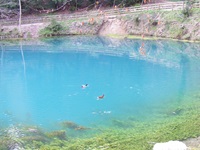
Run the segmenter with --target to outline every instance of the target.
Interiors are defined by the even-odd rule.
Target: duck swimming
[[[105,98],[104,97],[104,93],[102,96],[98,96],[97,99],[98,100]]]
[[[89,86],[87,85],[89,84],[84,84],[86,85],[82,85],[81,88],[84,89]]]

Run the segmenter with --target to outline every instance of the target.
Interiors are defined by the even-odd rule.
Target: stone
[[[187,150],[187,146],[182,142],[178,141],[168,141],[170,142],[162,143],[156,143],[153,148],[153,150]]]

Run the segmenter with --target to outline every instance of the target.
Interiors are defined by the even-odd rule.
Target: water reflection
[[[180,76],[181,80],[179,92],[180,97],[179,95],[179,100],[183,99],[183,98],[185,95],[186,91],[186,87],[187,83],[185,82],[188,82],[187,78],[190,68],[190,62],[188,58],[186,56],[182,55],[181,54],[180,61],[181,71],[181,75]]]
[[[3,58],[4,50],[2,45],[0,45],[1,47],[1,69],[3,65]]]
[[[18,50],[18,46],[17,48],[16,45],[21,45],[20,48],[23,46],[25,50],[29,50],[44,51],[54,53],[69,51],[80,53],[86,52],[89,53],[93,56],[98,57],[98,55],[102,55],[123,56],[127,56],[133,59],[143,60],[164,65],[170,67],[181,67],[180,63],[183,56],[190,58],[196,58],[200,57],[200,51],[197,50],[200,49],[200,45],[196,43],[185,43],[181,42],[157,40],[155,41],[146,40],[146,41],[127,39],[122,39],[112,38],[93,36],[71,36],[69,37],[55,38],[38,40],[32,41],[25,41],[18,43],[11,44],[4,46],[4,50]],[[143,46],[144,50],[141,54],[140,48],[142,44]],[[22,58],[24,57],[22,52]],[[3,50],[1,52],[3,55]],[[2,44],[1,47],[2,50]]]
[[[20,50],[23,64],[24,71],[24,75],[26,78],[26,66],[24,56],[23,50],[23,46],[20,40]]]
[[[155,103],[159,105],[164,101],[168,102],[168,95],[176,95],[175,99],[178,99],[180,104],[188,88],[195,87],[199,77],[194,70],[200,71],[198,67],[200,52],[198,51],[199,45],[195,44],[161,40],[153,41],[146,41],[126,39],[115,39],[93,36],[75,36],[71,37],[55,38],[31,41],[21,41],[18,43],[9,43],[1,44],[1,63],[0,74],[1,72],[0,95],[1,109],[14,115],[9,117],[8,113],[0,114],[0,118],[12,118],[12,123],[15,118],[21,118],[27,122],[31,122],[36,119],[40,123],[46,123],[50,120],[49,115],[53,121],[58,119],[61,121],[66,118],[70,120],[80,121],[76,110],[71,108],[77,108],[84,116],[105,116],[109,117],[116,115],[122,114],[123,111],[128,114],[138,114],[142,116],[149,111],[154,111],[146,108]],[[105,94],[105,100],[99,101],[101,108],[96,103],[96,97]],[[81,85],[88,83],[91,87],[80,92]],[[141,54],[140,48],[142,44],[145,51],[145,55]],[[83,96],[89,103],[83,103],[82,98]],[[106,103],[108,99],[110,104]],[[144,107],[145,111],[141,111]],[[48,105],[51,101],[51,106]],[[5,101],[6,98],[9,102]],[[132,105],[134,106],[134,111]]]

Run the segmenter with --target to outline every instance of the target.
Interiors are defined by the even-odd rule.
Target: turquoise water
[[[0,122],[1,126],[6,127],[12,124],[16,124],[35,125],[50,130],[58,128],[60,122],[67,121],[71,121],[83,126],[90,127],[100,126],[105,127],[109,127],[113,126],[113,120],[126,120],[131,118],[136,120],[145,121],[150,121],[154,119],[161,119],[163,114],[173,112],[182,102],[187,94],[200,90],[200,50],[200,45],[187,43],[160,40],[156,41],[146,41],[126,39],[114,39],[92,36],[86,37],[76,36],[74,37],[69,37],[49,39],[38,41],[23,41],[19,43],[6,43],[1,45],[0,78]],[[144,49],[145,53],[140,53],[139,47],[144,43]],[[97,96],[106,95],[103,99],[97,101]],[[84,84],[89,84],[85,89],[80,87]]]

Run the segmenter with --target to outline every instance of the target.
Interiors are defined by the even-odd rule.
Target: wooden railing
[[[0,34],[0,40],[9,39],[19,39],[21,37],[18,35],[3,35],[1,36]]]
[[[148,4],[140,6],[129,7],[125,8],[110,9],[98,11],[97,10],[91,11],[87,11],[76,13],[71,14],[55,15],[40,16],[34,17],[30,17],[22,18],[22,24],[30,24],[42,22],[49,22],[53,19],[60,20],[82,19],[87,19],[95,17],[101,17],[114,18],[117,16],[122,15],[133,14],[137,14],[146,11],[152,11],[150,10],[157,11],[161,11],[159,10],[165,11],[169,11],[182,10],[185,8],[186,4],[185,2],[181,1],[179,2],[170,2],[160,3]],[[0,20],[0,25],[16,25],[18,24],[18,20],[16,19],[10,19],[8,20]],[[200,0],[197,0],[193,5],[194,8],[200,8]]]

